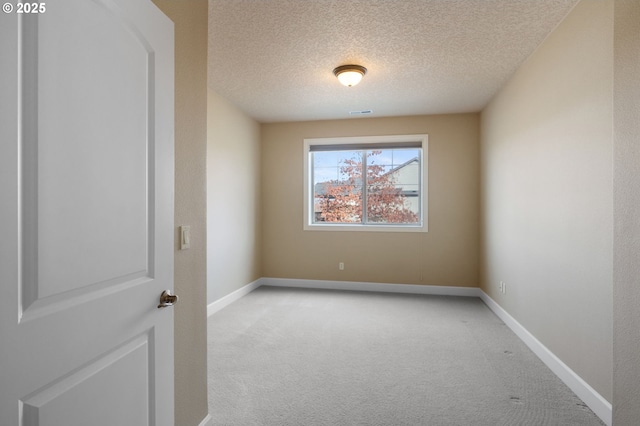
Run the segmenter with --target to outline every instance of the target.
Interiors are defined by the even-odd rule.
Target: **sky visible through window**
[[[362,155],[362,151],[321,151],[313,153],[313,180],[314,185],[321,182],[336,181],[342,181],[348,177],[340,173],[340,169],[344,164],[344,160],[355,159],[360,159]],[[385,168],[385,173],[420,155],[420,150],[412,148],[400,148],[398,149],[383,149],[379,155],[372,156],[368,158],[367,163],[381,165]]]

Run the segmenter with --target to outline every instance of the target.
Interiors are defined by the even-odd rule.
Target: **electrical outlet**
[[[338,268],[340,269],[338,270],[344,270],[344,262],[339,262]]]
[[[499,292],[503,294],[506,294],[506,283],[504,281],[500,281],[499,286]]]

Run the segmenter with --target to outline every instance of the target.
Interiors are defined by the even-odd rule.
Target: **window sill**
[[[367,225],[332,224],[304,224],[304,231],[320,231],[343,232],[394,232],[398,233],[417,232],[428,232],[426,225]]]

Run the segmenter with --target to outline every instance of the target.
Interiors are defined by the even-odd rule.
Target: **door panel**
[[[149,194],[147,185],[153,186],[153,175],[148,172],[153,141],[146,140],[149,127],[148,114],[153,92],[149,90],[153,69],[149,64],[148,42],[124,25],[122,20],[101,4],[87,1],[67,1],[50,8],[44,16],[27,16],[23,23],[22,32],[36,39],[29,47],[21,46],[23,71],[33,78],[23,82],[23,91],[37,91],[24,96],[23,110],[38,133],[24,141],[34,146],[22,148],[34,154],[23,157],[22,166],[27,176],[37,182],[24,191],[23,215],[35,216],[22,221],[36,233],[26,244],[38,245],[24,248],[33,256],[37,256],[36,276],[23,283],[25,296],[25,309],[34,301],[67,291],[81,288],[135,274],[146,274],[148,267]],[[78,25],[58,25],[73,13],[85,17]],[[113,105],[128,105],[119,109]],[[110,77],[97,79],[102,74]]]
[[[45,13],[30,15],[4,14],[0,18],[0,141],[0,281],[3,293],[0,306],[0,425],[169,425],[173,423],[173,309],[157,309],[161,291],[173,288],[173,24],[148,0],[66,0],[48,4]]]
[[[149,424],[150,409],[153,405],[149,387],[150,360],[148,336],[144,334],[76,371],[34,392],[21,401],[25,426],[44,424],[52,425],[85,426],[89,424],[93,426],[107,425],[134,424],[144,425]],[[121,390],[118,394],[110,395],[108,401],[102,396],[103,390],[116,386]],[[142,400],[144,396],[144,403],[133,405],[127,402],[131,400]],[[145,365],[149,368],[139,368]]]

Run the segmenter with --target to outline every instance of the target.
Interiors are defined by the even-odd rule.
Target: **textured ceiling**
[[[289,121],[350,118],[349,111],[372,110],[371,116],[386,116],[472,112],[480,111],[497,91],[576,4],[578,0],[209,0],[209,31],[208,72],[209,86],[259,122]],[[366,66],[368,72],[359,85],[349,88],[341,86],[331,71],[337,66],[350,63]]]

